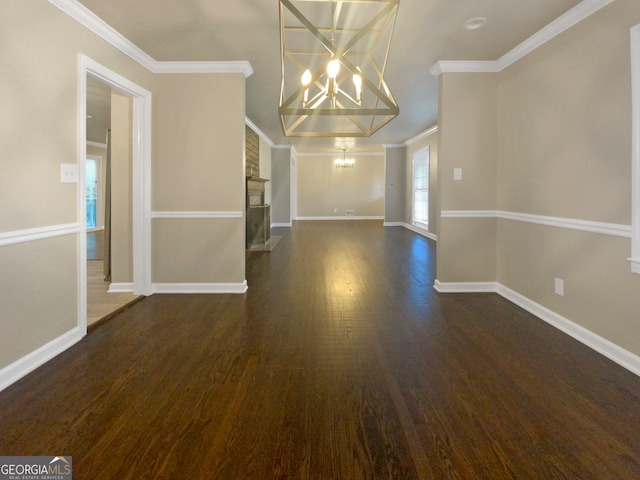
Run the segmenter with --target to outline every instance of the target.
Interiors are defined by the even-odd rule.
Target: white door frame
[[[152,96],[150,92],[80,53],[78,65],[78,210],[79,222],[84,222],[86,212],[85,191],[86,125],[87,75],[95,78],[132,98],[132,204],[133,234],[133,293],[143,295],[151,295],[151,162],[151,116]],[[86,228],[80,228],[78,244],[79,253],[78,274],[78,325],[84,335],[87,328],[87,276],[86,253]]]

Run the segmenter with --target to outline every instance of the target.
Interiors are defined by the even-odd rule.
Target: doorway
[[[96,81],[101,82],[110,92],[126,99],[129,106],[129,116],[128,133],[130,157],[129,176],[127,182],[129,186],[130,204],[129,217],[132,227],[129,232],[129,241],[131,246],[130,267],[132,271],[127,282],[120,282],[114,290],[112,283],[109,289],[109,299],[116,299],[114,295],[124,293],[133,298],[151,293],[150,250],[150,167],[151,93],[87,57],[81,55],[79,59],[79,107],[78,112],[79,140],[78,205],[79,219],[84,223],[87,217],[87,198],[86,194],[87,168],[87,115],[88,85]],[[79,238],[78,326],[85,333],[88,323],[88,305],[90,300],[88,292],[89,269],[87,263],[87,228],[81,228]],[[109,221],[106,214],[103,221]],[[110,177],[106,174],[105,181]]]

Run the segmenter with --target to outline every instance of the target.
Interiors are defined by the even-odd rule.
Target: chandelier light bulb
[[[327,74],[330,78],[335,79],[337,76],[339,72],[340,68],[340,62],[336,59],[332,59],[327,65]]]
[[[306,69],[302,75],[301,80],[302,85],[304,86],[308,86],[311,82],[312,77],[311,73],[309,69]]]
[[[357,90],[361,90],[362,86],[362,78],[360,74],[354,74],[353,77],[353,82]]]
[[[353,81],[356,91],[356,101],[360,104],[362,100],[362,82],[363,84],[362,78],[360,73],[358,73],[353,75]],[[359,67],[357,67],[359,72],[360,71]]]

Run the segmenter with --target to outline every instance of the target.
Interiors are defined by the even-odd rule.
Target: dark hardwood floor
[[[461,479],[640,479],[640,379],[617,365],[494,294],[441,295],[434,291],[435,243],[400,227],[383,228],[379,222],[295,222],[272,253],[250,252],[247,258],[247,295],[155,295],[141,301],[91,332],[83,341],[0,393],[0,455],[72,455],[75,479],[323,479]]]

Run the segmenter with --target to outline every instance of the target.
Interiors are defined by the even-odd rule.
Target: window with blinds
[[[413,216],[412,221],[414,225],[423,228],[428,229],[429,215],[429,167],[430,161],[429,148],[416,152],[413,156],[413,209],[412,207]]]

